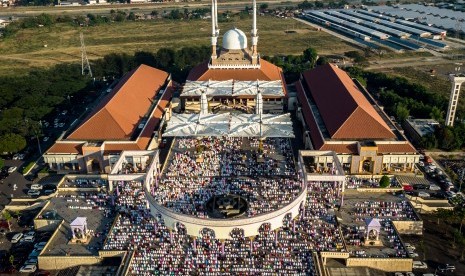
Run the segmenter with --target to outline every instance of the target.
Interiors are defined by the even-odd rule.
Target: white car
[[[23,234],[22,233],[18,233],[14,235],[11,240],[11,243],[18,243],[21,239],[23,236]]]
[[[59,123],[59,127],[62,128],[60,127],[64,127],[65,124],[63,123]]]
[[[14,172],[15,170],[16,172],[17,167],[13,166],[8,168],[8,173],[10,173],[10,174]]]
[[[31,187],[31,189],[38,190],[40,190],[44,187],[40,184],[32,184]]]
[[[415,274],[411,272],[406,272],[406,276],[415,276]]]
[[[404,243],[404,246],[409,249],[411,250],[415,250],[416,248],[416,247],[409,243]]]
[[[22,273],[32,273],[36,271],[38,266],[30,264],[32,265],[24,265],[19,271]]]
[[[412,250],[408,250],[408,253],[409,257],[414,258],[419,256],[417,253]]]
[[[27,194],[30,196],[39,196],[40,194],[40,190],[30,189]]]
[[[49,136],[48,138],[47,136],[43,138],[43,142],[47,142],[49,140]]]
[[[22,242],[31,242],[31,243],[35,241],[35,237],[31,236],[26,236],[22,238],[21,241]]]
[[[419,192],[418,195],[420,197],[430,197],[430,194],[426,192]]]
[[[456,196],[456,193],[452,191],[447,191],[445,192],[448,198],[452,198]]]
[[[437,191],[442,189],[437,185],[435,184],[431,184],[429,190]]]
[[[427,264],[421,261],[413,261],[413,265],[412,268],[415,269],[426,269],[428,268]]]

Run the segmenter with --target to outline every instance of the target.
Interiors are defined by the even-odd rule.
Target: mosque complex
[[[363,87],[353,81],[343,70],[332,64],[323,65],[303,73],[296,83],[287,85],[282,69],[261,58],[258,50],[257,5],[253,0],[253,18],[250,41],[242,30],[234,28],[223,34],[221,47],[216,0],[212,0],[211,33],[211,56],[209,60],[193,68],[178,96],[169,73],[143,64],[126,74],[109,94],[85,119],[63,135],[43,156],[50,169],[66,174],[68,181],[99,176],[107,183],[107,194],[81,197],[99,208],[104,219],[114,220],[101,229],[105,238],[94,245],[98,250],[81,252],[73,249],[93,241],[92,223],[99,224],[99,220],[82,214],[73,219],[62,214],[63,222],[44,223],[43,227],[58,226],[56,234],[39,257],[39,267],[47,269],[63,269],[69,266],[71,255],[88,265],[95,264],[107,257],[122,257],[121,275],[175,274],[180,275],[273,275],[277,273],[293,275],[325,275],[322,269],[330,259],[343,259],[347,267],[366,266],[386,271],[412,271],[412,261],[398,236],[422,222],[412,206],[407,200],[393,197],[386,201],[369,199],[357,200],[347,188],[349,177],[365,178],[375,183],[382,174],[411,173],[420,156]],[[40,218],[60,203],[60,198],[80,198],[59,187],[57,197],[39,213]],[[352,215],[350,219],[342,215],[345,210]],[[368,261],[376,255],[376,264]],[[67,243],[67,232],[73,234]],[[345,206],[345,200],[354,204]],[[71,252],[63,257],[62,251]]]

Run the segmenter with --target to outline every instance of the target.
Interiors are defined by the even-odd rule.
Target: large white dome
[[[223,37],[222,47],[225,49],[232,50],[239,50],[247,48],[247,38],[244,32],[236,28],[235,28],[226,32]]]

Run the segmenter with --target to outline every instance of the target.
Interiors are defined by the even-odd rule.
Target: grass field
[[[0,74],[24,73],[35,67],[49,66],[63,62],[80,62],[80,49],[79,32],[83,31],[89,59],[95,59],[100,58],[106,54],[117,52],[131,54],[136,51],[150,51],[154,52],[163,47],[178,48],[194,45],[208,45],[210,41],[210,20],[171,21],[167,20],[152,20],[150,21],[124,22],[117,22],[90,27],[79,27],[68,24],[57,24],[51,27],[46,27],[22,30],[12,37],[0,41]],[[262,55],[293,54],[300,54],[304,49],[311,47],[315,48],[319,54],[338,54],[355,49],[352,45],[326,33],[316,31],[303,24],[291,19],[281,19],[269,16],[262,16],[258,18],[259,38],[258,50]],[[242,20],[236,17],[230,22],[220,24],[220,40],[225,31],[235,26],[241,29],[248,35],[251,28],[251,19]],[[290,29],[294,32],[285,32]]]

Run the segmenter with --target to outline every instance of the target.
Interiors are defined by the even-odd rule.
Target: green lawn
[[[148,21],[126,22],[117,22],[90,27],[79,27],[68,24],[57,24],[51,27],[46,27],[22,30],[10,38],[0,40],[0,75],[15,74],[26,72],[31,68],[49,66],[63,62],[80,62],[80,51],[79,32],[83,31],[87,48],[88,58],[93,59],[100,58],[107,54],[115,52],[131,54],[136,51],[156,51],[162,47],[177,48],[194,45],[209,45],[211,25],[209,20],[187,20],[181,21],[159,20],[152,20]],[[355,49],[353,46],[324,32],[318,32],[306,25],[291,19],[281,19],[269,16],[262,16],[258,18],[259,38],[259,51],[262,55],[291,54],[300,54],[304,49],[311,47],[315,48],[319,54],[338,54]],[[248,35],[251,28],[251,19],[244,20],[234,17],[231,22],[220,23],[220,40],[225,31],[235,26],[241,29]],[[285,30],[294,30],[287,34]]]

